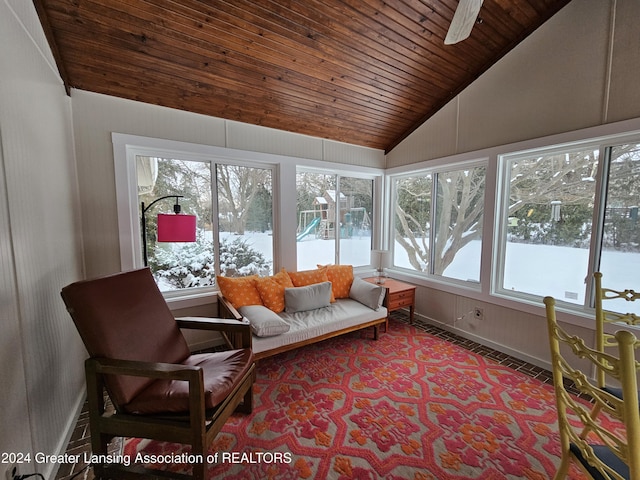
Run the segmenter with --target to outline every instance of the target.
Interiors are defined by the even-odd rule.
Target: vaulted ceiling
[[[33,0],[67,89],[76,88],[168,107],[375,148],[390,150],[549,18],[570,0],[485,0],[469,39],[450,46],[443,43],[459,0]]]

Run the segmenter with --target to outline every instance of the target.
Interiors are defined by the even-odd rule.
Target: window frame
[[[217,183],[216,166],[222,164],[270,170],[271,174],[273,194],[273,227],[275,232],[279,224],[276,206],[279,202],[279,171],[277,158],[268,154],[255,154],[223,148],[113,133],[112,137],[116,178],[116,188],[121,269],[125,271],[143,267],[141,228],[139,217],[140,211],[137,188],[136,156],[148,156],[162,158],[175,158],[187,161],[197,161],[209,164],[212,175],[212,220],[218,218],[218,205],[216,199]],[[163,296],[168,300],[195,300],[206,297],[219,290],[217,285],[179,289],[163,292]],[[273,266],[274,272],[279,264],[278,247],[279,235],[273,234]],[[220,234],[218,222],[212,221],[212,233],[215,243],[219,244]],[[214,248],[215,270],[217,275],[220,271],[219,260],[219,248]],[[191,306],[192,302],[188,302],[185,306]]]
[[[591,222],[591,231],[584,289],[584,302],[580,304],[566,301],[556,297],[556,304],[559,311],[582,317],[590,315],[594,307],[595,297],[594,272],[598,271],[602,252],[606,202],[609,183],[608,174],[610,167],[611,156],[608,150],[620,144],[629,143],[640,143],[640,130],[581,138],[568,142],[551,143],[538,147],[497,154],[497,180],[495,210],[494,215],[492,268],[490,296],[526,304],[539,306],[542,300],[541,296],[524,292],[514,292],[503,288],[508,214],[507,209],[509,204],[507,183],[509,179],[508,170],[512,161],[539,155],[547,155],[555,153],[565,153],[581,149],[591,149],[598,151],[598,163],[596,171],[593,208]]]
[[[370,172],[357,172],[349,169],[341,170],[333,169],[329,172],[324,168],[319,168],[315,166],[309,166],[302,164],[298,164],[295,170],[296,180],[297,182],[297,175],[304,172],[316,174],[330,175],[337,176],[336,183],[336,190],[339,194],[341,191],[340,178],[353,178],[372,181],[372,209],[371,220],[372,224],[371,233],[372,238],[371,253],[375,250],[376,245],[381,245],[380,236],[380,223],[381,212],[382,194],[380,186],[382,186],[383,176]],[[333,238],[334,244],[334,258],[333,263],[340,264],[340,259],[341,237],[337,235]],[[354,266],[354,269],[358,270],[374,268],[372,255],[369,256],[369,264]],[[339,213],[339,203],[336,201],[334,213],[338,219]],[[297,260],[297,251],[296,253],[296,262]]]
[[[162,157],[177,156],[190,160],[208,159],[213,156],[232,164],[263,168],[267,165],[273,168],[272,186],[273,190],[273,225],[274,239],[273,267],[275,272],[283,268],[293,271],[297,270],[295,195],[297,168],[304,168],[335,172],[345,176],[373,179],[374,213],[372,220],[373,249],[379,249],[384,229],[384,170],[380,168],[330,161],[244,150],[112,132],[118,226],[117,240],[120,250],[120,269],[126,271],[142,265],[138,194],[134,163],[135,154],[150,154]],[[179,292],[165,297],[173,310],[212,303],[212,293],[218,291],[216,286],[204,292]],[[369,274],[372,266],[354,269],[358,275]],[[136,254],[141,259],[136,264]],[[128,150],[136,153],[128,156]]]
[[[408,175],[421,170],[437,169],[448,170],[458,163],[486,161],[485,198],[480,284],[471,287],[464,282],[447,281],[391,267],[394,277],[449,294],[453,300],[458,296],[466,302],[480,302],[513,309],[525,314],[544,316],[541,298],[525,299],[510,295],[499,294],[496,289],[496,229],[499,224],[499,206],[501,202],[501,171],[498,160],[500,156],[529,150],[541,150],[572,144],[601,142],[605,141],[612,145],[640,141],[640,118],[638,118],[492,147],[488,147],[444,157],[428,159],[410,164],[401,164],[383,169],[329,161],[247,151],[116,133],[112,133],[114,152],[120,252],[124,270],[127,256],[131,257],[138,236],[130,234],[137,226],[137,191],[134,178],[129,178],[126,167],[125,145],[130,145],[202,155],[217,154],[232,161],[244,159],[259,163],[271,163],[277,166],[274,181],[274,268],[296,269],[296,233],[295,207],[291,205],[291,191],[295,191],[296,168],[302,167],[324,171],[334,171],[353,176],[369,175],[374,178],[373,250],[388,250],[392,223],[391,189],[393,177],[400,175]],[[558,302],[558,317],[570,324],[591,328],[593,308]],[[602,232],[596,232],[598,223],[595,219],[605,207],[598,198],[599,205],[594,206],[594,221],[589,256],[589,272],[593,271],[597,264]],[[211,303],[210,293],[206,300],[200,299],[195,302],[171,300],[173,308]],[[600,161],[597,176],[597,196],[602,196],[602,170],[604,162]],[[588,292],[592,295],[593,287],[589,285]],[[133,180],[133,189],[128,185]],[[592,282],[588,274],[587,281]]]
[[[483,227],[481,239],[480,276],[479,281],[462,280],[433,273],[434,265],[433,259],[435,254],[434,249],[430,249],[430,266],[428,272],[421,272],[395,265],[395,248],[394,235],[396,222],[395,213],[395,200],[397,196],[397,188],[398,180],[414,177],[431,175],[431,198],[430,215],[432,226],[429,230],[429,244],[433,246],[436,233],[434,226],[437,214],[438,180],[438,175],[479,167],[485,167],[485,187],[483,205],[487,206],[487,191],[489,172],[489,159],[483,156],[479,156],[474,158],[440,163],[434,166],[387,175],[389,188],[388,235],[388,242],[391,255],[391,270],[405,275],[412,278],[421,278],[437,284],[463,288],[470,291],[481,292],[482,288],[482,277],[484,258],[483,252],[486,239],[485,232],[486,219],[484,213],[482,218]]]
[[[607,141],[613,145],[628,142],[637,142],[640,137],[640,118],[605,124],[496,146],[479,147],[475,149],[467,148],[463,152],[441,157],[429,157],[429,152],[424,152],[423,160],[404,164],[394,157],[395,165],[385,169],[385,189],[388,194],[385,200],[385,220],[392,219],[391,200],[392,178],[398,175],[406,175],[414,172],[462,162],[483,159],[488,161],[485,186],[484,239],[482,250],[482,266],[479,289],[452,282],[444,283],[435,278],[414,274],[417,272],[391,268],[394,277],[426,288],[423,306],[427,313],[432,310],[436,312],[441,310],[440,305],[429,303],[429,290],[441,292],[440,301],[461,302],[465,305],[483,305],[487,308],[495,307],[511,309],[536,321],[545,315],[542,297],[535,299],[525,299],[510,295],[499,295],[495,293],[496,257],[495,249],[497,236],[495,230],[499,221],[497,207],[500,197],[500,171],[498,163],[499,156],[511,153],[529,150],[539,150],[567,144],[588,143]],[[593,308],[558,302],[557,307],[558,318],[565,323],[589,329],[593,329]],[[596,264],[593,245],[590,245],[590,273]],[[592,234],[592,243],[601,237],[594,230]],[[593,294],[593,286],[589,286],[589,294]],[[598,171],[598,179],[603,178]],[[593,278],[586,278],[591,283]],[[388,233],[392,228],[386,227]]]

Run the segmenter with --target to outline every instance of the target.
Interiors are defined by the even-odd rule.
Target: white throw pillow
[[[351,287],[349,297],[372,309],[377,311],[383,303],[386,290],[384,287],[370,283],[361,279],[362,278],[355,277]]]
[[[293,313],[307,311],[329,306],[331,302],[331,290],[332,286],[331,282],[322,282],[306,286],[290,288],[285,288],[285,311],[288,313]]]
[[[256,336],[260,337],[275,336],[289,331],[290,325],[270,309],[262,305],[249,305],[238,308],[238,310],[241,315],[249,320],[252,331]]]

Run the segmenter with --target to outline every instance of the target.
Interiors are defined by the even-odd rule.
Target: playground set
[[[336,221],[336,202],[337,192],[333,190],[326,190],[323,196],[316,197],[313,203],[314,209],[300,211],[298,226],[297,241],[301,241],[306,237],[313,234],[318,238],[326,240],[335,238],[336,226],[340,229],[340,238],[350,238],[355,235],[361,235],[372,227],[370,217],[365,207],[354,207],[354,197],[339,193],[339,214],[338,221]]]

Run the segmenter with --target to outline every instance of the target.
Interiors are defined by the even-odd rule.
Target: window
[[[393,237],[393,265],[428,275],[476,283],[480,281],[480,272],[485,179],[486,167],[481,164],[471,164],[439,171],[432,170],[395,177],[392,182],[393,199],[392,208],[394,218]]]
[[[433,176],[430,172],[425,174],[396,179],[393,190],[395,194],[393,205],[393,210],[395,217],[394,226],[395,247],[393,253],[393,265],[422,272],[429,272],[430,253],[429,248],[431,233],[431,215]]]
[[[603,274],[603,286],[617,290],[638,289],[638,282],[640,267],[640,221],[638,213],[640,201],[640,144],[636,142],[606,147],[605,154],[607,161],[605,189],[604,215],[602,229],[599,269]],[[623,313],[631,312],[640,315],[640,305],[636,302],[628,302],[623,299],[607,301],[605,308]]]
[[[297,270],[315,269],[318,264],[350,264],[356,267],[371,264],[373,204],[373,180],[343,175],[321,173],[309,170],[298,170],[296,178],[297,188]]]
[[[273,270],[273,168],[269,166],[232,163],[222,158],[175,153],[168,155],[162,151],[138,153],[133,148],[129,152],[134,164],[139,209],[137,217],[139,226],[141,221],[142,205],[146,205],[146,255],[148,264],[162,292],[181,292],[191,289],[215,287],[216,274],[228,276],[269,275]],[[158,198],[178,194],[182,212],[197,216],[195,243],[158,242],[156,221],[158,213],[172,213],[175,199],[171,198],[152,204]],[[136,266],[143,266],[145,259],[141,252],[145,250],[141,240],[134,255]]]
[[[557,299],[581,305],[585,303],[585,280],[588,272],[593,213],[596,191],[596,174],[598,166],[599,148],[593,144],[574,148],[534,152],[504,158],[504,205],[502,213],[502,265],[500,279],[500,289],[511,294],[524,294],[539,297],[551,295]]]
[[[215,267],[212,228],[212,219],[211,171],[209,163],[138,155],[135,158],[137,176],[138,200],[145,212],[146,223],[140,227],[144,230],[143,262],[149,266],[161,291],[166,291],[199,286],[211,286],[215,284]],[[172,243],[158,242],[157,235],[157,214],[162,213],[171,214],[173,205],[176,200],[172,198],[160,199],[173,194],[184,196],[179,201],[183,213],[196,215],[196,243]]]
[[[272,173],[270,169],[224,164],[216,164],[217,207],[220,251],[220,273],[225,276],[269,275],[273,270],[273,248]]]
[[[640,267],[640,226],[638,220],[638,205],[640,197],[640,144],[632,142],[615,145],[606,139],[599,142],[548,148],[528,152],[505,155],[501,158],[502,172],[502,194],[499,223],[496,288],[497,293],[537,301],[543,296],[549,295],[570,305],[593,306],[591,291],[593,270],[603,272],[604,286],[622,290],[633,287],[637,282],[637,272]],[[609,301],[607,307],[625,313],[634,307],[640,314],[640,307],[620,299],[618,304]]]

